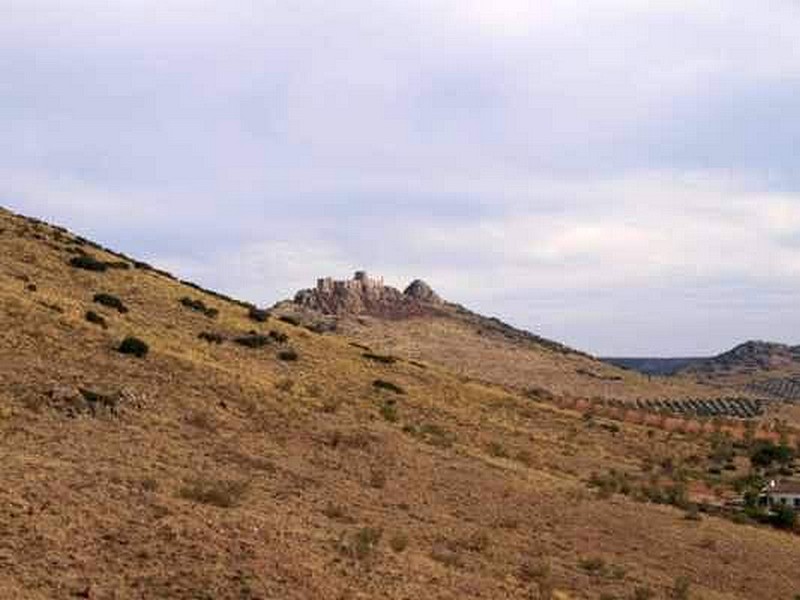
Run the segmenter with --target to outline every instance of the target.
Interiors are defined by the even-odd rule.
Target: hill
[[[186,282],[56,227],[0,211],[0,597],[20,599],[65,598],[283,598],[629,598],[664,597],[690,582],[692,594],[714,600],[791,598],[800,588],[800,547],[794,535],[712,516],[685,518],[691,497],[717,493],[691,474],[708,470],[711,445],[705,437],[591,415],[530,399],[507,387],[467,380],[438,364],[365,350],[347,337],[321,334]],[[569,360],[588,361],[583,355],[568,353]],[[728,489],[722,475],[713,489]]]
[[[680,371],[685,369],[691,365],[704,360],[703,358],[657,358],[635,357],[605,357],[600,360],[622,368],[633,370],[645,374],[663,376],[673,375]]]
[[[715,398],[727,392],[719,386],[704,386],[689,378],[679,379],[654,378],[600,360],[562,344],[514,327],[496,318],[480,315],[460,305],[443,300],[424,282],[416,280],[403,292],[384,284],[382,278],[372,279],[364,272],[358,272],[352,280],[336,281],[330,278],[319,279],[316,288],[299,291],[293,300],[280,302],[271,310],[317,330],[328,332],[336,331],[378,352],[395,353],[420,361],[439,364],[465,377],[524,392],[532,390],[547,395],[569,396],[578,394],[588,398],[629,401],[654,398]],[[425,290],[422,299],[409,291],[420,288]]]

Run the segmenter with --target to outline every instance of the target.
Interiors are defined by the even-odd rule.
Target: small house
[[[764,489],[762,493],[762,503],[772,507],[783,505],[796,510],[800,510],[800,481],[794,481],[788,480],[780,481],[772,480]]]

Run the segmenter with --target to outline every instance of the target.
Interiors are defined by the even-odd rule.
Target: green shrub
[[[101,261],[90,255],[85,254],[72,257],[69,261],[69,265],[75,268],[96,272],[105,272],[108,268],[108,263]]]
[[[683,575],[676,578],[670,591],[670,597],[674,600],[689,600],[690,596],[690,590],[691,584],[689,579]]]
[[[260,348],[270,344],[270,338],[264,335],[255,333],[251,333],[244,336],[234,338],[234,342],[240,345],[250,348]]]
[[[405,390],[401,387],[391,382],[386,381],[384,380],[378,379],[373,381],[373,387],[380,389],[389,391],[401,395],[405,394]]]
[[[366,527],[359,530],[350,536],[343,536],[340,540],[339,545],[339,549],[342,554],[350,558],[358,560],[363,560],[369,557],[377,547],[382,536],[382,530],[378,528]]]
[[[402,553],[407,547],[409,543],[409,539],[407,535],[403,533],[396,533],[390,538],[389,543],[390,548],[396,553]]]
[[[361,355],[366,359],[385,364],[392,364],[396,363],[398,359],[394,356],[377,354],[370,352],[366,352]]]
[[[215,308],[209,307],[201,300],[188,297],[184,297],[179,301],[183,306],[190,309],[201,313],[210,318],[214,318],[218,316],[219,310]]]
[[[292,349],[286,349],[288,350],[283,350],[279,352],[277,356],[279,360],[290,362],[297,361],[299,357],[298,353]]]
[[[278,317],[280,321],[281,321],[294,326],[298,326],[301,324],[300,323],[299,319],[293,316],[289,315],[282,315]]]
[[[250,307],[248,313],[248,318],[256,322],[266,322],[269,318],[269,311],[255,307]]]
[[[182,488],[179,493],[180,497],[189,500],[222,508],[231,508],[240,504],[250,485],[245,481],[221,479],[217,480],[199,478],[190,482]]]
[[[93,311],[89,309],[86,313],[85,317],[86,321],[99,326],[106,330],[107,327],[107,323],[104,317]]]
[[[606,564],[605,560],[599,557],[593,557],[589,558],[580,559],[579,564],[580,568],[591,574],[600,574],[604,572],[606,568]]]
[[[508,458],[509,454],[504,446],[498,442],[493,441],[489,443],[487,450],[489,454],[494,457],[501,458]]]
[[[109,308],[116,309],[119,313],[124,314],[128,312],[128,308],[124,304],[120,298],[107,293],[99,293],[94,295],[93,302],[100,304]]]
[[[398,418],[397,408],[396,403],[393,399],[388,399],[381,405],[380,412],[383,418],[387,421],[392,423],[397,422]]]
[[[123,340],[118,348],[118,351],[123,354],[128,354],[133,355],[139,358],[143,358],[149,353],[149,345],[137,337],[128,336]]]
[[[221,334],[210,332],[201,332],[198,336],[198,338],[212,344],[223,344],[224,338]]]
[[[271,330],[268,335],[271,339],[277,343],[282,344],[287,342],[290,337],[286,334],[275,330]]]

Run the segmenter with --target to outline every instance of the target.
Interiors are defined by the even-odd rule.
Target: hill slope
[[[554,588],[560,598],[630,597],[636,588],[667,595],[677,577],[688,577],[699,598],[787,599],[800,588],[800,547],[795,536],[713,518],[687,522],[681,509],[596,493],[586,485],[590,474],[615,469],[650,478],[652,464],[676,464],[708,453],[707,443],[695,436],[675,436],[634,424],[593,422],[573,412],[531,401],[501,388],[465,381],[441,367],[383,358],[351,345],[346,338],[323,336],[250,310],[247,306],[196,289],[145,266],[94,247],[67,232],[0,210],[0,567],[0,598],[322,598],[530,598]],[[142,358],[117,351],[126,335],[147,342],[150,351]]]
[[[704,386],[689,378],[679,379],[653,378],[597,359],[559,343],[511,326],[498,319],[477,314],[457,304],[443,301],[426,283],[416,280],[403,292],[384,284],[382,279],[371,279],[363,272],[358,272],[353,280],[335,281],[330,278],[320,279],[316,288],[299,291],[292,301],[284,301],[273,307],[276,314],[288,315],[321,331],[337,331],[380,352],[395,353],[418,360],[442,365],[462,376],[522,391],[534,389],[562,396],[578,395],[583,397],[622,400],[658,398],[716,397],[723,393],[718,386]]]

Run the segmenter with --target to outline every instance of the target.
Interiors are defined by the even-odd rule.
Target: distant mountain
[[[646,358],[624,357],[606,357],[601,359],[606,362],[622,368],[631,370],[650,375],[668,376],[676,373],[688,367],[693,364],[706,360],[705,358]]]
[[[766,372],[800,372],[800,346],[793,346],[763,341],[748,341],[728,351],[713,357],[691,363],[680,370],[681,373],[694,374],[706,377],[724,377],[734,375],[751,375]]]

